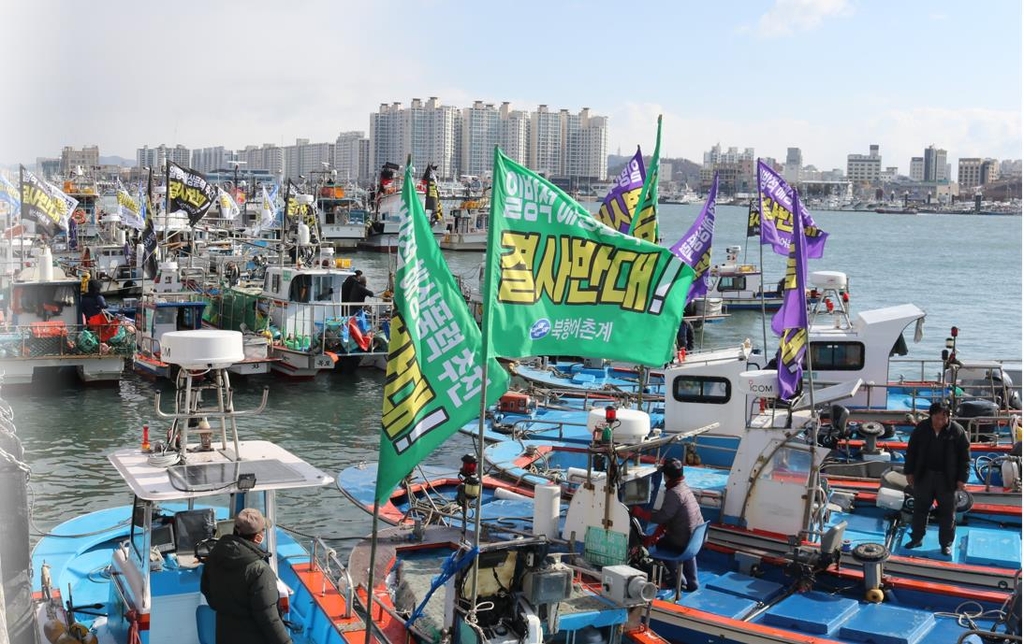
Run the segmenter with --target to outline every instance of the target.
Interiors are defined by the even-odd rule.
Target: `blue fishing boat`
[[[33,582],[38,602],[39,641],[70,641],[138,644],[214,642],[214,618],[199,590],[203,559],[212,539],[232,530],[234,515],[245,506],[261,509],[272,527],[265,538],[269,562],[279,577],[280,609],[295,643],[324,644],[365,641],[365,622],[353,612],[352,591],[346,569],[322,540],[314,539],[309,550],[277,522],[278,492],[312,492],[332,482],[332,477],[281,446],[266,440],[241,440],[235,421],[256,416],[266,403],[266,391],[259,409],[234,410],[227,366],[239,360],[244,349],[238,332],[184,331],[165,335],[165,358],[183,370],[172,411],[163,411],[157,393],[155,413],[169,424],[166,436],[151,436],[144,426],[139,447],[115,450],[107,458],[120,477],[131,502],[75,516],[55,527],[39,541],[32,553],[32,567],[40,575]],[[202,383],[193,377],[200,372],[208,374]]]

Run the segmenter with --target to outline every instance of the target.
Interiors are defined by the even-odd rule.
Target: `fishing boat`
[[[1019,526],[1000,535],[985,522],[968,520],[960,527],[958,549],[953,565],[918,559],[898,545],[903,539],[880,529],[907,520],[895,516],[886,494],[868,506],[849,497],[840,508],[841,494],[807,502],[818,451],[803,438],[798,409],[782,421],[763,414],[753,420],[730,469],[685,466],[685,479],[694,492],[709,523],[709,539],[698,555],[699,589],[679,595],[678,589],[661,589],[652,605],[652,625],[659,634],[675,641],[788,642],[952,641],[976,627],[1019,634],[1020,561],[1014,558],[1013,536],[1019,539]],[[568,514],[581,505],[593,513],[591,524],[629,525],[626,506],[655,506],[661,482],[657,466],[637,458],[644,429],[637,414],[624,423],[592,409],[593,444],[557,454],[536,444],[523,450],[516,465],[523,468],[522,482],[545,483],[534,464],[565,466],[566,481],[578,476]],[[963,604],[976,601],[992,610],[990,623],[965,625]],[[619,541],[630,544],[643,529],[623,528]],[[617,478],[616,493],[600,493],[602,481]],[[627,443],[620,444],[615,430],[629,425]],[[1006,556],[1007,570],[993,572],[997,558]],[[822,399],[841,398],[843,391],[820,392]],[[563,538],[574,532],[568,518],[562,528]],[[818,524],[809,531],[801,527],[809,516]],[[936,617],[940,606],[951,618]],[[580,460],[560,460],[574,453]],[[930,532],[930,546],[938,543]],[[985,582],[992,573],[999,579]]]
[[[199,590],[203,561],[213,539],[231,530],[234,515],[244,507],[261,509],[271,527],[265,540],[269,564],[279,578],[279,606],[293,641],[302,644],[329,644],[366,641],[365,622],[355,614],[348,571],[321,539],[298,542],[278,520],[279,493],[314,493],[334,479],[283,446],[264,440],[241,438],[237,420],[257,416],[267,403],[266,391],[258,409],[235,410],[226,367],[242,358],[242,335],[228,331],[181,331],[163,336],[163,355],[183,370],[171,411],[164,411],[156,394],[156,415],[168,424],[167,435],[151,436],[143,426],[140,445],[117,449],[106,456],[125,486],[116,499],[130,495],[131,503],[80,514],[55,527],[39,540],[32,553],[39,641],[71,641],[127,644],[212,643],[215,618]],[[206,373],[202,384],[193,376]]]
[[[4,384],[30,384],[34,377],[53,371],[71,370],[84,382],[116,381],[120,379],[127,361],[134,352],[134,338],[120,319],[105,315],[98,320],[84,320],[81,308],[82,282],[53,264],[50,248],[38,249],[33,265],[22,269],[9,285],[5,326],[0,334],[0,365]]]
[[[349,268],[298,266],[267,266],[261,281],[222,285],[208,291],[209,305],[205,314],[206,323],[212,327],[266,334],[270,336],[269,358],[275,359],[271,367],[274,372],[293,378],[306,379],[336,368],[350,369],[362,366],[382,366],[385,355],[390,303],[378,300],[359,303],[342,301],[342,284],[355,273]]]
[[[448,215],[450,221],[446,226],[445,234],[440,238],[439,243],[442,250],[459,251],[470,251],[481,252],[486,250],[487,236],[488,205],[485,200],[466,199],[456,207],[449,210]]]
[[[425,465],[421,464],[394,490],[387,501],[378,508],[379,519],[391,525],[436,524],[459,527],[471,525],[476,510],[462,491],[465,476],[449,467]],[[486,475],[480,478],[481,515],[485,521],[501,522],[505,526],[528,530],[532,521],[534,488],[532,484],[518,484],[502,478]],[[353,504],[370,514],[374,513],[374,495],[378,464],[364,462],[343,469],[336,477],[337,487]]]
[[[764,284],[761,269],[753,264],[739,263],[740,246],[728,246],[726,250],[726,261],[722,264],[712,266],[709,270],[710,281],[708,296],[710,300],[720,299],[724,312],[729,313],[742,310],[763,311],[777,311],[782,305],[783,301],[781,288],[770,289]]]
[[[369,214],[358,199],[347,195],[344,187],[336,185],[325,185],[320,188],[316,198],[316,205],[322,242],[326,245],[336,248],[354,249],[366,236]]]
[[[180,268],[175,261],[164,261],[158,267],[158,279],[149,285],[149,289],[136,303],[135,323],[136,335],[136,349],[134,359],[134,367],[137,372],[148,376],[176,380],[181,369],[162,355],[162,341],[165,334],[183,331],[192,331],[202,328],[203,315],[208,303],[198,288],[204,281],[202,271]],[[269,357],[269,343],[266,337],[250,333],[243,337],[244,349],[242,358],[228,367],[231,372],[241,375],[267,374],[274,360]]]
[[[394,175],[400,166],[387,162],[381,170],[377,189],[372,202],[372,208],[367,226],[366,237],[357,243],[358,248],[366,251],[391,253],[396,252],[402,216],[404,210],[401,183]],[[431,231],[435,240],[440,240],[446,232],[445,218],[431,214]],[[426,200],[426,185],[417,181],[415,188],[420,198]]]

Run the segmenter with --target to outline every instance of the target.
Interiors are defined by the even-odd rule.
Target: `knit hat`
[[[677,479],[683,477],[683,465],[679,459],[673,458],[664,462],[661,468],[662,473],[666,479]]]
[[[234,528],[238,535],[245,537],[250,537],[263,531],[266,527],[266,520],[260,511],[254,508],[245,508],[239,512],[235,518]]]

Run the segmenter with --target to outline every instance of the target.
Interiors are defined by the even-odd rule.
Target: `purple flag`
[[[595,216],[597,220],[622,233],[628,233],[646,176],[644,164],[639,145],[637,151],[620,173],[615,183],[609,191]]]
[[[803,204],[793,199],[794,192],[785,180],[759,159],[757,164],[758,174],[758,189],[761,207],[761,244],[770,244],[778,255],[788,255],[794,224],[794,212],[799,212],[802,218],[802,226],[806,240],[806,258],[821,259],[828,234],[816,226],[809,212]],[[794,209],[795,201],[798,205]]]
[[[807,251],[807,238],[803,233],[802,218],[798,217],[794,220],[794,234],[790,236],[789,255],[784,283],[783,305],[772,319],[772,331],[780,336],[778,363],[778,378],[779,398],[789,399],[796,393],[802,378],[802,361],[807,348],[808,324],[806,293]],[[792,201],[800,208],[799,196],[792,190]]]
[[[692,268],[695,273],[695,277],[687,297],[686,303],[704,296],[708,289],[708,271],[711,261],[712,244],[715,225],[715,218],[716,200],[719,183],[719,177],[716,171],[705,205],[699,216],[680,240],[670,248],[671,252]]]

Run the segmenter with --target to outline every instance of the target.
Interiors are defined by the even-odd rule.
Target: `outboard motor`
[[[970,442],[997,442],[997,425],[995,419],[999,414],[999,405],[993,401],[980,399],[961,400],[955,411],[956,419],[966,428]],[[975,420],[983,417],[987,420]]]
[[[840,441],[850,438],[849,421],[850,411],[845,407],[838,404],[833,404],[828,412],[829,418],[829,425],[820,432],[818,441],[821,446],[831,449],[835,448]]]
[[[802,591],[810,590],[813,585],[814,575],[819,572],[826,570],[833,565],[839,566],[847,521],[843,521],[835,525],[823,534],[819,548],[797,545],[789,555],[786,570],[787,574],[795,578],[797,587]]]

